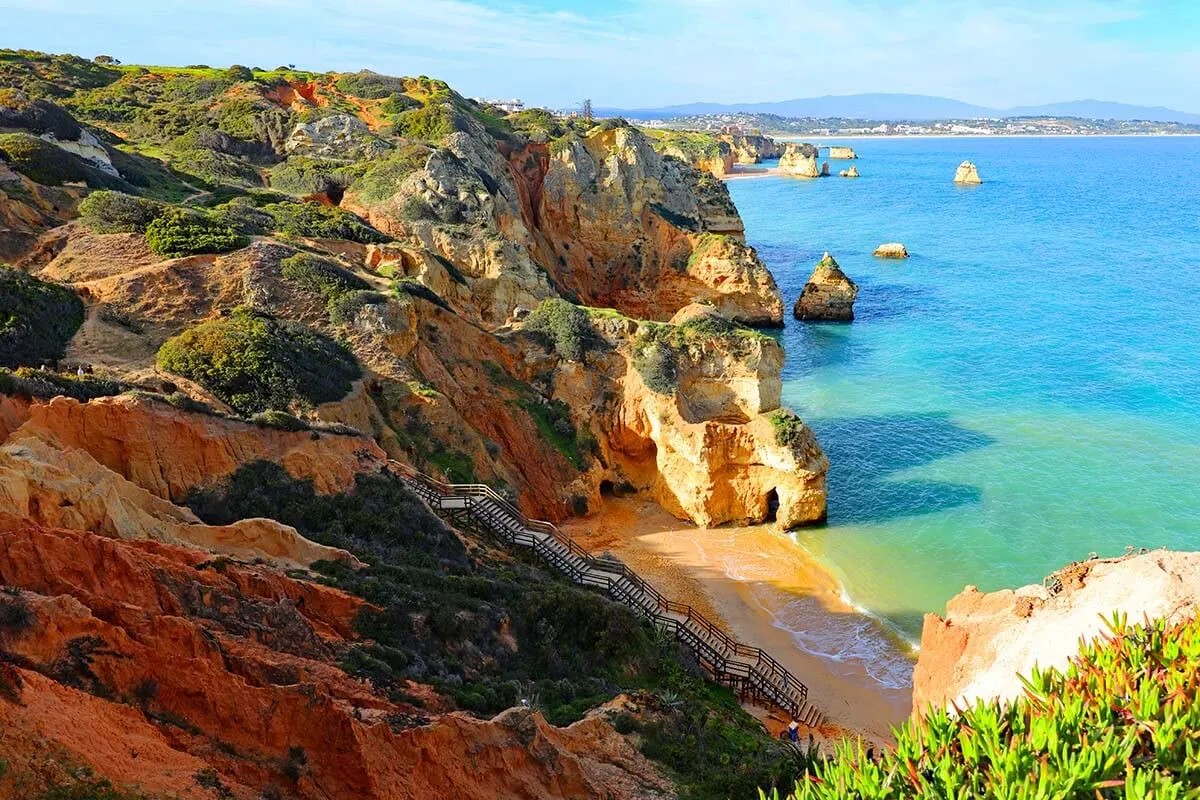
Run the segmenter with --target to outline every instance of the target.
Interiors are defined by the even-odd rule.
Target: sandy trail
[[[565,523],[562,528],[591,551],[616,554],[663,593],[723,622],[736,639],[763,647],[808,685],[810,699],[828,715],[831,724],[821,731],[824,737],[858,735],[875,743],[891,741],[890,728],[904,720],[911,710],[911,689],[887,688],[871,677],[861,663],[819,657],[800,648],[792,630],[818,634],[824,627],[838,624],[838,616],[856,613],[844,603],[838,582],[782,533],[769,526],[733,527],[703,530],[679,521],[654,504],[633,498],[607,498],[600,513]],[[787,614],[799,597],[809,599],[803,617]]]

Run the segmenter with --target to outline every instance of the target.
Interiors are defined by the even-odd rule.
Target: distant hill
[[[918,120],[992,118],[1027,116],[1072,116],[1092,119],[1143,120],[1200,124],[1200,115],[1161,107],[1145,107],[1105,101],[1085,100],[1014,108],[1003,110],[971,104],[948,98],[909,94],[872,93],[849,95],[827,95],[822,97],[771,102],[722,104],[704,102],[643,109],[602,108],[597,111],[607,116],[622,116],[640,119],[666,119],[672,117],[734,113],[771,114],[787,117],[845,118],[880,120]]]

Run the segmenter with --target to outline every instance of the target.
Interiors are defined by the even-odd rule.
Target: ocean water
[[[747,238],[774,272],[789,310],[816,262],[828,249],[860,287],[854,323],[802,323],[789,318],[780,336],[786,351],[784,398],[815,430],[830,459],[828,526],[795,532],[795,541],[835,572],[851,600],[916,641],[924,612],[944,610],[945,602],[969,583],[990,590],[1037,582],[1073,559],[1122,553],[1128,547],[1200,549],[1200,138],[868,139],[854,141],[861,179],[840,179],[835,172],[852,162],[831,162],[835,177],[808,181],[775,176],[732,180],[728,186],[746,224]],[[862,629],[809,641],[796,623],[798,645],[855,658],[855,642],[876,635]],[[952,184],[955,167],[967,157],[977,162],[984,185],[963,188]],[[912,257],[905,261],[874,259],[873,248],[891,240],[905,243]],[[875,670],[894,683],[894,663]],[[874,643],[860,657],[879,658]]]

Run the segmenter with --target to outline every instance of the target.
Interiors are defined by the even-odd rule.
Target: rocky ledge
[[[805,320],[849,321],[854,318],[853,307],[859,288],[842,270],[834,258],[827,251],[812,273],[794,307],[793,313],[796,319]]]
[[[909,258],[909,253],[903,243],[894,242],[892,243],[886,243],[879,245],[873,253],[874,257],[898,259]]]
[[[946,615],[926,614],[919,659],[914,676],[914,709],[918,711],[929,706],[969,705],[979,699],[1010,699],[1023,693],[1020,676],[1029,674],[1033,668],[1062,667],[1078,652],[1080,638],[1089,641],[1107,633],[1105,622],[1116,613],[1127,614],[1131,622],[1164,617],[1174,622],[1194,616],[1200,596],[1200,553],[1157,551],[1119,559],[1096,559],[1075,563],[1050,576],[1044,585],[1033,584],[1017,589],[983,593],[971,585],[947,603]]]

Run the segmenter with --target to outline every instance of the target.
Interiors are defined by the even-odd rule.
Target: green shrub
[[[171,150],[171,165],[174,169],[206,187],[213,188],[223,185],[251,188],[261,186],[261,179],[256,168],[244,160],[234,156],[201,147],[179,147],[173,146]]]
[[[329,338],[300,324],[279,320],[242,308],[225,317],[198,325],[167,341],[158,352],[158,366],[164,370],[197,381],[244,416],[271,409],[288,408],[291,404],[314,405],[339,399],[349,392],[352,382],[362,375],[353,356],[346,348]]]
[[[37,183],[49,186],[59,186],[65,183],[83,183],[92,188],[126,190],[132,189],[124,180],[106,173],[92,166],[79,157],[37,137],[26,133],[0,134],[0,160],[6,161],[16,171]]]
[[[298,253],[280,261],[281,275],[285,280],[303,290],[320,294],[329,301],[350,291],[370,289],[370,284],[357,275],[329,260],[306,253]]]
[[[365,168],[354,167],[334,162],[298,156],[294,156],[269,170],[268,180],[273,189],[293,195],[304,196],[330,192],[336,189],[346,189]]]
[[[45,282],[7,266],[0,265],[0,367],[14,367],[25,365],[35,366],[62,358],[67,343],[82,324],[84,317],[84,304],[75,292],[63,286]]]
[[[160,203],[143,198],[112,191],[98,191],[90,194],[79,204],[80,221],[95,233],[144,233],[151,222],[163,213],[165,207]]]
[[[380,292],[367,290],[358,290],[347,292],[331,297],[327,306],[330,321],[337,325],[348,325],[352,323],[362,309],[367,306],[381,304],[388,302],[388,297]]]
[[[583,361],[588,353],[596,346],[598,339],[588,314],[584,309],[558,298],[550,298],[543,301],[524,321],[523,330],[540,334],[546,337],[560,356],[570,361]]]
[[[351,184],[351,190],[366,202],[381,202],[393,196],[398,189],[401,182],[411,174],[424,168],[432,151],[427,146],[419,144],[409,144],[395,149],[381,159],[373,159],[362,176]]]
[[[405,91],[405,82],[403,78],[384,75],[367,70],[362,70],[356,73],[342,75],[335,84],[337,89],[345,94],[364,99],[382,99]]]
[[[673,394],[677,388],[678,374],[678,353],[669,342],[651,337],[634,341],[634,366],[648,388],[660,394]]]
[[[1200,781],[1200,751],[1195,744],[1195,732],[1200,729],[1200,698],[1195,677],[1200,670],[1200,618],[1170,625],[1161,619],[1145,625],[1129,626],[1123,617],[1113,618],[1110,639],[1083,646],[1066,671],[1036,669],[1025,682],[1026,693],[1009,704],[981,701],[955,715],[935,708],[918,721],[907,721],[896,733],[896,747],[884,750],[878,762],[867,760],[857,746],[843,741],[832,760],[816,766],[811,777],[797,782],[792,800],[828,800],[856,797],[902,800],[909,798],[1192,798]]]
[[[27,367],[22,367],[12,371],[0,367],[0,393],[28,398],[47,399],[60,396],[70,397],[83,401],[126,393],[132,389],[132,385],[86,375],[80,376],[37,370]]]
[[[245,82],[254,80],[254,74],[251,69],[245,66],[235,64],[226,69],[223,74],[226,79],[233,82]]]
[[[440,141],[457,130],[452,107],[447,104],[434,103],[422,108],[410,110],[399,114],[395,117],[395,134],[401,137],[435,143]]]
[[[293,236],[308,238],[342,239],[364,243],[376,243],[388,241],[387,237],[351,213],[340,208],[313,203],[284,202],[267,205],[261,209],[274,218],[277,231]]]
[[[308,423],[289,413],[273,409],[269,409],[250,416],[250,421],[255,424],[290,431],[304,431],[309,429]]]
[[[207,214],[176,208],[168,208],[148,225],[145,232],[148,245],[152,251],[161,256],[171,258],[203,253],[221,253],[237,249],[246,245],[248,241],[219,219]]]
[[[221,224],[244,236],[264,235],[272,231],[275,227],[275,220],[272,215],[254,205],[253,199],[246,197],[239,197],[219,205],[212,212],[213,218],[219,220]]]
[[[393,92],[381,107],[381,111],[390,116],[394,116],[409,110],[421,107],[420,102],[399,92]]]
[[[802,420],[793,412],[787,409],[779,409],[771,413],[769,418],[775,429],[777,443],[782,446],[789,447],[795,446],[803,441],[806,427]]]

